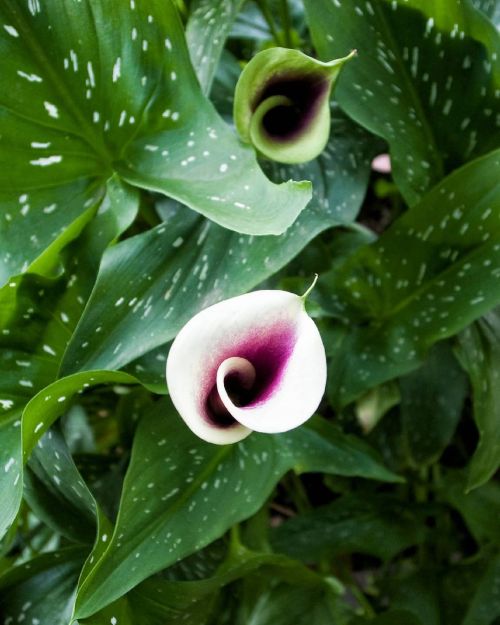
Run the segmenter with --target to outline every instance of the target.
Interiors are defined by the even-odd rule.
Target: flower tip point
[[[315,272],[313,281],[309,288],[306,291],[301,297],[304,301],[306,300],[308,296],[314,288],[318,280],[319,276],[317,273],[316,274]]]

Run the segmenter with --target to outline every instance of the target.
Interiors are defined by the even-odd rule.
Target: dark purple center
[[[229,427],[237,423],[225,407],[217,391],[216,378],[217,370],[221,363],[229,357],[236,356],[246,359],[255,367],[256,376],[253,384],[250,389],[243,382],[242,376],[237,372],[232,372],[227,375],[224,381],[225,388],[232,402],[239,407],[253,407],[267,400],[275,391],[278,387],[295,344],[295,333],[293,328],[280,326],[273,330],[268,329],[250,336],[223,355],[216,366],[210,373],[210,390],[206,397],[205,408],[207,419],[212,423],[220,427]]]
[[[254,111],[262,101],[272,96],[283,95],[290,99],[293,105],[278,105],[267,112],[263,118],[263,126],[268,135],[277,141],[289,141],[304,132],[314,117],[320,105],[322,98],[328,90],[329,82],[321,75],[277,77],[272,79],[263,90],[254,104]]]

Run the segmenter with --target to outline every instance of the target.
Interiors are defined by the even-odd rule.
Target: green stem
[[[279,34],[276,28],[271,11],[270,11],[266,0],[256,0],[256,2],[259,7],[268,25],[274,40],[277,46],[280,46],[282,42]]]
[[[282,20],[284,41],[284,45],[288,48],[292,48],[291,23],[288,4],[288,0],[281,0],[281,6]]]
[[[301,480],[299,475],[294,472],[290,473],[290,488],[288,489],[290,494],[299,514],[309,511],[312,507],[310,502],[305,488]]]

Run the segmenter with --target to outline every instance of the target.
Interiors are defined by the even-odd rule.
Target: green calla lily
[[[329,100],[332,89],[344,64],[356,54],[355,50],[345,57],[325,63],[312,58],[297,50],[276,47],[259,53],[245,66],[236,86],[234,104],[234,121],[242,140],[251,144],[266,157],[279,162],[292,164],[312,160],[320,154],[328,141],[330,126],[330,111]]]

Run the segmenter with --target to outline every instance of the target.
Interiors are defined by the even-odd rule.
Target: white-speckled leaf
[[[76,618],[88,616],[122,595],[147,577],[206,545],[222,535],[234,524],[250,516],[259,509],[283,474],[293,468],[298,471],[319,471],[343,475],[353,475],[397,482],[397,477],[382,466],[369,447],[354,437],[347,436],[321,419],[313,420],[305,427],[280,435],[253,435],[238,444],[221,447],[206,443],[195,437],[176,414],[169,399],[157,403],[153,411],[141,421],[136,434],[131,462],[125,480],[118,518],[113,536],[106,538],[107,548],[100,559],[94,559],[80,585],[75,612]]]
[[[0,94],[0,249],[0,280],[25,268],[50,244],[78,229],[78,219],[92,210],[104,193],[104,182],[115,172],[135,185],[171,195],[223,225],[253,234],[278,234],[286,230],[310,199],[310,184],[288,182],[279,187],[270,183],[257,165],[252,149],[244,149],[202,94],[189,59],[180,21],[172,1],[151,0],[148,4],[123,0],[67,2],[60,0],[4,1],[0,7],[0,73],[5,87]]]
[[[476,488],[484,483],[492,477],[500,466],[500,313],[498,309],[491,312],[468,328],[459,336],[458,357],[469,376],[472,384],[474,417],[480,436],[478,445],[470,461],[467,485],[468,489]]]
[[[190,55],[191,61],[195,70],[200,84],[204,93],[209,93],[218,62],[228,35],[243,3],[243,0],[195,0],[190,7],[190,13],[186,28],[186,40]]]
[[[24,622],[31,625],[67,625],[71,616],[74,592],[81,566],[87,551],[79,547],[71,547],[50,553],[45,553],[17,566],[13,567],[0,575],[0,612],[3,623],[19,623]]]
[[[73,542],[93,544],[96,532],[96,504],[94,499],[77,468],[61,431],[55,427],[39,440],[24,471],[24,486],[23,497],[35,515],[52,529]]]
[[[449,344],[443,342],[436,345],[430,352],[423,366],[400,379],[399,384],[401,391],[401,404],[400,408],[403,444],[412,465],[416,468],[435,463],[450,442],[461,417],[468,386],[467,377],[454,356]]]
[[[323,305],[345,324],[346,331],[333,356],[329,370],[329,395],[335,404],[346,404],[371,387],[417,368],[431,345],[440,340],[452,336],[500,302],[500,149],[465,166],[449,176],[399,219],[373,244],[361,248],[319,283],[318,289],[328,284],[330,289],[322,301]]]
[[[445,3],[427,0],[304,0],[315,46],[324,60],[345,54],[352,48],[358,48],[358,61],[347,65],[337,85],[336,97],[343,108],[356,120],[372,131],[386,139],[390,145],[394,177],[408,202],[412,205],[434,184],[459,165],[498,147],[500,140],[500,119],[498,115],[500,78],[500,40],[494,26],[467,0],[450,0]]]
[[[185,323],[201,309],[220,300],[246,292],[284,266],[318,233],[334,225],[352,222],[357,214],[365,193],[370,170],[370,162],[378,145],[361,129],[336,111],[334,115],[331,142],[320,158],[306,165],[291,167],[270,164],[269,172],[274,179],[287,179],[294,171],[314,181],[316,197],[288,231],[279,237],[251,237],[233,233],[168,203],[159,203],[158,210],[166,221],[150,231],[127,240],[115,246],[105,254],[95,289],[90,299],[84,316],[69,346],[62,368],[64,374],[84,369],[120,368],[153,349],[171,340]],[[132,372],[141,377],[140,368]]]
[[[135,218],[138,202],[137,193],[114,179],[108,182],[106,195],[100,206],[99,214],[86,228],[79,239],[62,251],[65,275],[52,279],[33,274],[14,277],[0,291],[0,429],[2,440],[0,447],[0,487],[3,504],[0,508],[0,537],[4,533],[16,515],[22,494],[23,437],[29,451],[54,420],[67,408],[70,396],[66,389],[52,395],[51,399],[35,404],[36,411],[27,411],[21,428],[21,416],[26,406],[35,395],[53,383],[57,376],[61,359],[93,285],[100,257],[105,247]],[[53,259],[42,254],[36,262],[43,269],[53,266]],[[79,379],[82,384],[90,381]],[[79,390],[76,384],[72,392]],[[67,400],[58,401],[65,395]]]

